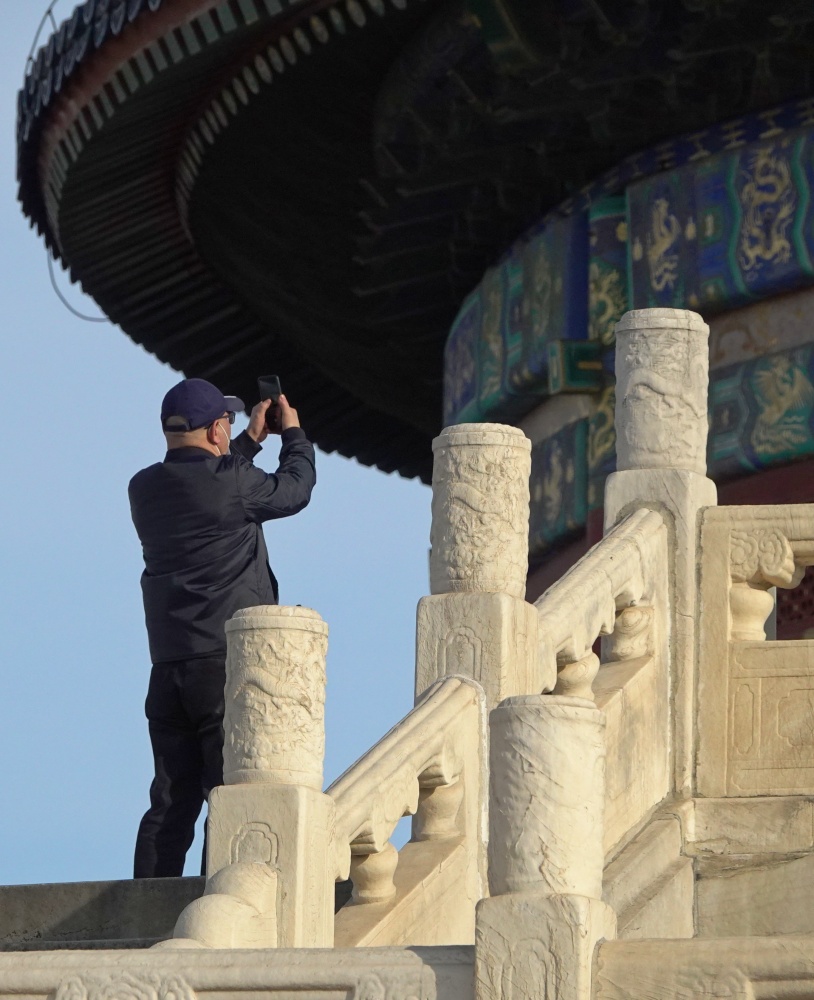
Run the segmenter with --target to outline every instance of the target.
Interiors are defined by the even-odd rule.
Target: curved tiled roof
[[[442,348],[457,308],[484,271],[525,227],[638,149],[808,92],[814,21],[799,0],[639,1],[635,4],[551,0],[532,7],[521,0],[86,0],[36,55],[20,95],[18,126],[20,196],[24,209],[56,256],[128,336],[186,374],[207,377],[247,399],[255,398],[254,375],[276,369],[317,444],[387,470],[428,479],[431,466],[430,440],[441,424]]]
[[[339,450],[389,471],[428,478],[431,436],[441,417],[423,418],[423,429],[366,402],[309,359],[240,300],[196,249],[187,227],[188,163],[195,163],[197,131],[189,134],[186,154],[178,158],[191,124],[207,109],[202,99],[223,76],[215,104],[224,117],[243,105],[254,79],[245,71],[230,75],[227,68],[250,48],[262,43],[266,55],[252,57],[258,80],[287,66],[290,73],[310,48],[363,28],[368,18],[404,12],[406,0],[388,0],[389,11],[377,0],[364,9],[354,0],[340,7],[321,2],[283,7],[274,0],[235,0],[225,3],[146,0],[127,4],[94,0],[78,8],[38,54],[20,96],[19,135],[20,195],[24,208],[56,256],[69,266],[73,277],[131,337],[186,374],[210,378],[247,399],[255,397],[254,376],[271,368],[281,372],[288,395],[299,402],[313,437],[325,450]],[[438,330],[442,337],[449,318],[446,314]]]

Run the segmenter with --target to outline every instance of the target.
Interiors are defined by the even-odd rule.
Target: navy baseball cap
[[[191,431],[209,425],[226,412],[237,412],[245,410],[244,402],[237,397],[224,395],[215,385],[203,379],[191,378],[180,382],[168,391],[162,402],[161,415],[162,428],[166,431]]]

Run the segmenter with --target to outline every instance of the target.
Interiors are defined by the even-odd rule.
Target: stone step
[[[170,935],[182,910],[203,893],[205,881],[202,877],[172,878],[5,886],[0,887],[0,951],[49,950],[71,948],[145,948]]]
[[[39,951],[73,949],[131,949],[148,948],[171,935],[178,916],[191,901],[202,895],[206,883],[203,877],[174,878],[0,886],[0,951]],[[352,882],[337,882],[335,908],[340,909],[350,898]]]

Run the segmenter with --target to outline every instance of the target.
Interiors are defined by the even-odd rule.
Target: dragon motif
[[[615,387],[611,386],[604,390],[597,403],[597,408],[590,422],[588,441],[588,465],[591,472],[598,469],[604,458],[614,450],[616,441],[615,420]]]
[[[751,442],[756,452],[762,456],[771,456],[801,447],[810,441],[810,432],[808,426],[809,415],[814,404],[814,387],[805,371],[789,357],[781,354],[769,358],[757,368],[751,379],[753,391],[760,410],[751,435]]]
[[[605,266],[594,260],[589,266],[589,299],[590,303],[589,322],[589,339],[597,340],[606,345],[613,344],[615,325],[627,308],[627,296],[622,281],[622,277],[618,270]]]
[[[481,331],[481,341],[483,352],[480,365],[482,378],[481,395],[484,399],[499,391],[501,387],[504,356],[501,321],[503,293],[499,269],[489,273],[482,286],[483,315]]]
[[[647,257],[652,288],[657,292],[663,292],[668,286],[671,290],[677,280],[679,257],[677,252],[671,252],[681,235],[682,227],[676,216],[670,213],[668,200],[662,197],[654,201],[651,217],[651,229],[647,239]]]
[[[786,263],[791,259],[792,249],[788,233],[793,221],[797,199],[792,181],[791,169],[788,163],[773,153],[770,147],[764,147],[753,153],[750,164],[742,170],[743,185],[740,191],[740,200],[743,214],[738,242],[738,261],[748,280],[755,280],[757,272],[765,265]]]

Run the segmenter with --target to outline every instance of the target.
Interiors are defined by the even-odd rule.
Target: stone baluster
[[[603,821],[605,786],[605,717],[587,698],[556,696],[510,697],[491,713],[489,882],[492,896],[479,902],[476,917],[476,1000],[531,1000],[541,995],[555,996],[560,1000],[590,1000],[593,951],[599,940],[615,937],[615,914],[601,899],[603,865]]]
[[[731,587],[730,591],[731,639],[735,641],[762,641],[767,638],[766,625],[775,609],[776,587],[793,587],[798,585],[804,573],[804,562],[797,563],[794,552],[786,536],[775,526],[763,527],[754,526],[751,530],[734,530],[730,536],[730,561]]]
[[[395,875],[400,856],[389,840],[381,841],[381,835],[390,825],[394,830],[397,819],[404,815],[413,815],[412,842],[458,839],[463,835],[461,808],[465,793],[462,769],[463,761],[457,754],[449,754],[442,751],[436,761],[413,778],[397,780],[395,788],[402,790],[393,801],[405,803],[398,810],[399,816],[391,814],[379,830],[372,829],[351,844],[350,878],[353,884],[352,899],[354,903],[384,902],[396,894]]]
[[[617,614],[613,633],[603,641],[603,653],[607,661],[615,662],[635,659],[653,654],[654,608],[633,606],[623,609]]]
[[[489,709],[510,695],[546,690],[555,683],[537,654],[538,619],[534,608],[524,601],[528,561],[530,442],[519,429],[497,424],[469,424],[446,428],[433,443],[434,459],[430,570],[431,594],[418,604],[417,627],[416,698],[440,677],[456,674],[471,677],[483,685]]]
[[[590,700],[594,701],[593,683],[599,670],[600,664],[599,656],[590,651],[578,660],[566,662],[558,667],[557,682],[554,690],[555,694]]]
[[[675,722],[675,790],[684,796],[692,793],[693,758],[694,666],[697,608],[698,514],[701,508],[717,504],[716,486],[706,475],[708,364],[708,328],[699,315],[685,310],[658,308],[627,312],[616,326],[616,400],[617,472],[608,478],[605,494],[605,525],[606,531],[634,509],[648,507],[660,511],[670,525],[676,562],[671,570],[669,595],[672,619]]]
[[[224,786],[212,790],[209,803],[207,869],[209,879],[227,866],[250,863],[267,865],[278,873],[277,945],[281,947],[331,947],[333,940],[334,867],[333,862],[334,801],[322,792],[324,741],[325,664],[328,628],[317,612],[301,607],[262,606],[239,611],[226,625],[228,651],[224,734]]]
[[[353,903],[378,903],[391,899],[397,892],[394,878],[399,859],[398,852],[389,840],[379,852],[366,854],[351,854],[350,876],[353,886],[352,897]]]

